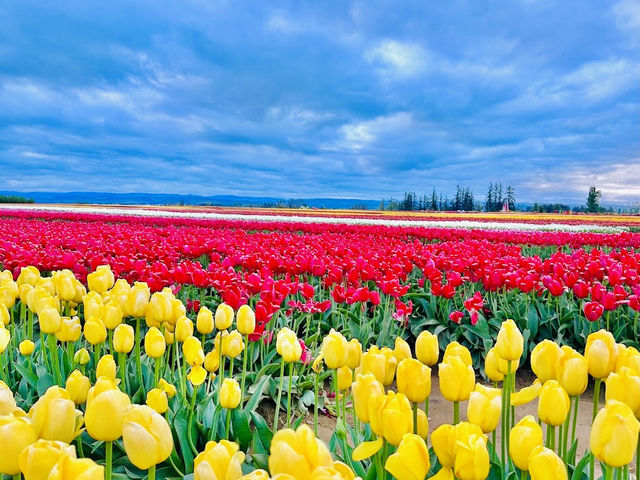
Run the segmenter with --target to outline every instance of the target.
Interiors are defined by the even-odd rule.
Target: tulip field
[[[277,211],[212,210],[80,208],[0,208],[0,474],[6,479],[370,480],[479,479],[583,480],[638,479],[640,418],[640,217],[496,216],[390,215],[325,211],[287,214]],[[578,419],[587,416],[590,428],[578,430]]]

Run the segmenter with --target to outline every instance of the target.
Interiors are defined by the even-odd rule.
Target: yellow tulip
[[[496,429],[502,413],[501,389],[487,387],[477,383],[474,391],[470,393],[470,397],[467,407],[467,417],[470,422],[480,427],[485,434],[491,432]]]
[[[346,364],[351,370],[355,370],[360,365],[362,356],[362,344],[355,338],[350,340],[347,344],[346,357]]]
[[[324,337],[321,350],[324,357],[325,364],[331,369],[338,369],[347,364],[346,363],[347,347],[348,349],[347,341],[342,334],[333,329],[331,329],[329,334]]]
[[[557,380],[548,380],[542,387],[539,395],[538,412],[538,416],[546,425],[558,426],[562,425],[565,421],[570,409],[570,400],[567,393]]]
[[[523,336],[513,320],[509,319],[502,323],[502,324],[497,337],[495,346],[497,355],[507,361],[514,361],[519,360],[523,352]]]
[[[119,353],[123,353],[128,354],[133,349],[135,340],[135,333],[133,327],[129,325],[125,324],[119,324],[115,329],[113,338],[113,342],[114,350]]]
[[[165,380],[161,378],[158,383],[159,388],[166,392],[168,397],[172,398],[176,395],[177,391],[176,387],[174,385],[170,384]]]
[[[145,336],[144,343],[145,351],[148,356],[152,358],[158,358],[164,355],[166,348],[166,344],[165,339],[161,332],[155,327],[151,327],[148,331]]]
[[[188,337],[193,336],[194,331],[194,327],[193,323],[190,319],[185,316],[182,316],[176,320],[175,337],[178,342],[184,342]]]
[[[397,446],[405,433],[411,433],[413,429],[412,407],[405,394],[389,391],[385,396],[375,396],[369,400],[369,415],[371,430],[378,435],[382,435],[392,445]]]
[[[63,456],[52,468],[46,480],[103,480],[105,475],[105,467],[97,464],[93,460],[86,458],[77,459],[71,456]]]
[[[173,449],[173,439],[171,429],[165,418],[150,407],[145,405],[130,405],[123,414],[122,434],[125,451],[131,463],[140,469],[145,470],[166,460],[170,455]]]
[[[334,463],[327,448],[320,440],[316,438],[309,426],[302,424],[296,431],[289,429],[283,429],[276,432],[273,437],[271,444],[271,453],[268,461],[270,473],[274,476],[280,474],[288,474],[297,480],[308,480],[315,469],[322,466],[330,466]]]
[[[26,339],[28,340],[23,340],[19,345],[19,350],[22,356],[30,356],[33,352],[35,348],[35,343],[30,340]]]
[[[640,375],[640,353],[636,348],[632,347],[626,347],[623,345],[618,344],[618,355],[616,361],[615,371],[619,371],[621,367],[626,367],[630,368],[635,371],[635,375]]]
[[[447,400],[454,402],[468,400],[471,392],[474,388],[475,384],[475,374],[470,364],[466,364],[462,358],[458,356],[445,356],[443,362],[439,364],[439,384],[442,395]]]
[[[197,386],[201,385],[205,381],[207,374],[207,370],[200,365],[196,365],[191,368],[189,373],[187,377],[192,384],[192,385]]]
[[[563,346],[561,355],[558,362],[557,379],[562,387],[567,391],[568,395],[573,396],[577,396],[582,395],[586,389],[588,382],[588,367],[587,360],[580,354],[569,346]]]
[[[384,396],[384,387],[376,378],[372,373],[357,373],[356,380],[352,385],[352,393],[356,414],[361,421],[368,423],[369,421],[369,403],[373,397],[380,396]]]
[[[86,348],[83,348],[75,352],[74,357],[74,362],[79,365],[83,366],[88,364],[90,360],[90,356]]]
[[[169,323],[174,323],[179,318],[186,315],[186,308],[180,299],[174,297],[172,292],[171,294],[172,298],[171,302],[173,313],[173,321]]]
[[[387,377],[386,372],[387,363],[386,358],[380,351],[377,346],[373,345],[369,350],[362,355],[360,368],[359,372],[363,374],[368,373],[372,374],[379,382],[384,383]]]
[[[461,358],[465,365],[472,365],[472,360],[470,352],[467,348],[455,340],[447,345],[443,357],[443,362],[447,360],[447,358],[452,356]]]
[[[28,266],[26,267],[22,267],[19,275],[16,281],[19,286],[23,284],[27,284],[35,286],[37,282],[40,278],[40,273],[38,269],[34,266]]]
[[[106,355],[102,356],[98,362],[96,370],[96,378],[103,377],[107,377],[115,382],[117,374],[117,367],[113,357],[110,353]]]
[[[209,372],[216,372],[219,367],[220,356],[218,352],[214,349],[206,354],[204,360],[204,365],[205,369]]]
[[[10,331],[3,327],[0,327],[0,354],[2,354],[7,348],[9,344],[11,337]]]
[[[613,467],[620,467],[630,463],[636,450],[640,428],[640,423],[635,417],[630,407],[624,403],[614,400],[608,400],[605,405],[598,413],[593,423],[590,435],[590,448],[595,457],[606,464]]]
[[[48,307],[41,310],[38,316],[41,332],[47,334],[53,334],[60,330],[61,326],[61,319],[59,311],[52,307]]]
[[[445,468],[451,469],[454,466],[455,460],[456,428],[454,425],[444,424],[432,432],[431,439],[433,449],[441,465]]]
[[[96,317],[91,317],[85,322],[84,329],[84,335],[88,342],[92,345],[96,345],[104,343],[107,337],[107,331],[104,325],[100,319]]]
[[[219,401],[221,406],[226,409],[233,409],[237,408],[240,403],[241,399],[241,391],[240,387],[238,383],[235,379],[225,378],[220,389],[220,396]]]
[[[531,353],[531,367],[535,375],[537,376],[541,383],[543,383],[551,379],[558,379],[558,366],[562,353],[560,347],[554,342],[550,340],[544,340],[535,346]]]
[[[222,341],[222,352],[225,357],[230,358],[235,358],[241,354],[244,349],[244,344],[242,336],[236,329],[227,335],[223,336]]]
[[[161,291],[163,292],[157,292],[151,295],[146,311],[145,318],[146,322],[149,327],[158,327],[163,323],[174,323],[174,312],[172,302],[172,298],[169,292]]]
[[[82,332],[82,326],[78,316],[73,317],[61,317],[61,325],[59,330],[55,334],[57,339],[61,342],[74,342],[80,339]]]
[[[51,278],[54,284],[57,296],[63,301],[67,302],[73,300],[76,295],[76,283],[77,281],[73,273],[69,270],[61,270],[53,273]]]
[[[387,347],[380,348],[380,352],[383,356],[385,360],[385,376],[383,381],[383,385],[389,386],[393,383],[397,366],[397,360],[393,350]]]
[[[485,435],[469,434],[460,439],[456,438],[455,458],[454,469],[455,476],[460,480],[483,480],[487,478],[490,470],[490,463],[489,454],[487,448],[487,438]]]
[[[510,398],[511,402],[510,401],[511,406],[519,406],[524,405],[532,401],[539,396],[540,392],[543,386],[537,378],[530,386],[524,387],[519,391],[512,393]]]
[[[206,306],[202,306],[199,310],[196,319],[196,327],[198,332],[203,335],[208,334],[212,332],[215,325],[212,312]]]
[[[16,475],[20,473],[19,464],[19,455],[28,446],[36,442],[37,436],[30,419],[21,410],[17,409],[12,412],[5,415],[0,416],[0,453],[0,473],[7,475]]]
[[[409,400],[414,403],[424,402],[431,392],[431,369],[418,360],[411,358],[405,358],[398,364],[396,376],[398,391],[406,395]]]
[[[20,471],[24,474],[25,480],[48,480],[50,472],[59,460],[65,456],[76,457],[75,448],[61,441],[45,440],[41,439],[30,445],[20,453],[18,460]]]
[[[87,282],[89,289],[101,294],[107,291],[113,286],[115,281],[114,276],[109,265],[99,265],[95,271],[87,275]]]
[[[215,325],[218,330],[226,330],[232,325],[234,317],[234,312],[232,307],[224,303],[220,303],[216,309],[215,316]]]
[[[527,415],[511,429],[509,447],[509,455],[517,467],[521,470],[529,471],[529,458],[531,453],[536,447],[543,446],[543,433],[541,428],[532,415]]]
[[[145,316],[150,298],[150,291],[148,285],[143,282],[135,282],[127,294],[126,306],[126,310],[129,315],[134,317],[141,318]]]
[[[42,439],[49,440],[58,440],[70,444],[79,433],[82,422],[82,412],[76,410],[75,405],[69,394],[65,389],[56,386],[52,386],[46,391],[31,408],[29,412],[37,436]]]
[[[628,405],[634,413],[637,419],[640,417],[640,377],[630,368],[622,366],[618,372],[612,372],[608,377],[606,381],[606,400],[616,400],[624,403]]]
[[[408,358],[412,358],[411,350],[408,344],[405,340],[400,337],[396,337],[394,345],[394,349],[393,352],[398,364],[404,359]]]
[[[0,298],[0,327],[2,327],[8,325],[11,321],[11,317],[8,309],[2,302]]]
[[[65,384],[65,388],[74,404],[79,405],[85,403],[87,399],[88,392],[91,386],[90,380],[78,370],[74,370],[67,379]]]
[[[235,480],[241,478],[242,474],[242,470],[241,466],[245,458],[244,452],[239,451],[239,447],[236,443],[225,440],[221,440],[220,442],[210,441],[206,444],[205,450],[196,456],[194,460],[194,480]]]
[[[203,349],[200,340],[193,336],[191,336],[186,338],[182,346],[184,357],[187,363],[191,366],[201,366],[204,362],[205,357]]]
[[[126,394],[120,391],[111,379],[102,377],[97,380],[95,385],[89,390],[86,404],[85,423],[87,431],[92,438],[102,441],[113,441],[122,436],[122,426],[123,416],[127,407],[130,405],[130,399]]]
[[[100,319],[102,319],[103,314],[104,310],[104,303],[103,299],[99,293],[92,291],[83,296],[84,314],[85,319],[93,317]]]
[[[268,473],[265,470],[259,469],[248,474],[244,475],[239,478],[239,480],[271,480],[271,478]]]
[[[352,371],[349,367],[345,365],[337,370],[338,390],[342,391],[350,388],[353,380]]]
[[[102,319],[105,326],[108,330],[113,330],[122,323],[123,313],[118,302],[114,300],[110,301],[104,305]]]
[[[385,469],[394,476],[397,480],[423,480],[426,476],[431,466],[427,447],[423,439],[417,435],[408,433],[404,435],[395,453],[389,456],[385,464]]]
[[[568,476],[566,466],[562,460],[554,451],[538,445],[531,453],[529,459],[529,469],[531,480],[567,480]]]
[[[330,466],[322,466],[315,469],[312,473],[310,480],[359,480],[351,469],[344,463],[336,461]],[[277,480],[279,478],[273,477]]]
[[[287,363],[296,362],[300,359],[302,352],[301,346],[294,332],[287,327],[283,327],[277,334],[276,345],[277,352]]]
[[[430,332],[425,330],[420,333],[416,339],[415,350],[416,358],[424,364],[431,367],[436,364],[439,358],[439,346],[438,337]]]
[[[147,394],[145,403],[150,407],[160,414],[164,414],[168,409],[168,398],[166,393],[163,389],[159,388],[152,388]]]
[[[9,414],[16,408],[16,404],[15,399],[13,393],[9,387],[8,387],[4,381],[0,381],[0,416]]]
[[[605,330],[599,330],[598,332],[592,333],[588,336],[585,348],[585,357],[588,363],[588,370],[590,375],[597,379],[602,379],[607,377],[615,367],[618,353],[618,347],[612,334]]]
[[[243,335],[249,335],[254,333],[256,324],[255,315],[254,311],[252,310],[250,306],[245,304],[240,307],[237,312],[236,317],[237,328],[239,332]]]

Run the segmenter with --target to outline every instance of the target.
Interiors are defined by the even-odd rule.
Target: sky
[[[382,1],[372,0],[247,2],[222,0],[41,2],[22,0],[4,2],[0,12],[0,190],[129,192],[292,197],[399,198],[405,190],[429,194],[433,187],[451,196],[457,184],[470,186],[478,199],[484,198],[490,180],[514,186],[518,202],[549,201],[584,202],[590,185],[600,188],[603,202],[640,203],[640,3],[636,0],[520,0]]]

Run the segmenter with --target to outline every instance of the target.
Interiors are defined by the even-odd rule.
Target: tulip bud
[[[276,347],[278,354],[288,363],[296,362],[300,359],[302,352],[302,348],[294,332],[287,327],[283,327],[277,334]]]
[[[532,415],[527,415],[511,429],[509,447],[509,454],[515,465],[521,470],[528,471],[530,466],[529,461],[530,455],[535,448],[543,445],[543,433],[541,428]]]
[[[208,334],[212,332],[215,325],[212,312],[206,306],[202,306],[199,310],[197,315],[196,322],[196,327],[198,332],[203,335]]]
[[[96,345],[104,343],[107,337],[107,331],[104,325],[100,319],[95,317],[91,317],[85,322],[84,329],[84,335],[88,342],[92,345]]]
[[[542,387],[539,395],[538,414],[539,418],[546,424],[554,426],[559,426],[564,423],[569,412],[570,406],[570,402],[568,394],[556,380],[548,380]]]
[[[97,464],[93,460],[86,458],[77,459],[71,456],[62,456],[53,467],[48,475],[47,480],[67,480],[71,479],[84,480],[103,480],[105,475],[105,467]]]
[[[422,363],[431,367],[437,363],[439,356],[439,348],[438,337],[430,332],[425,330],[420,333],[416,339],[415,350],[416,358]]]
[[[186,308],[185,306],[180,299],[176,298],[172,298],[171,302],[173,311],[173,317],[174,321],[169,323],[175,323],[175,321],[179,318],[183,316],[186,316]]]
[[[101,294],[110,289],[114,284],[114,276],[109,265],[99,265],[95,271],[87,275],[87,282],[89,289],[98,293]]]
[[[523,352],[523,336],[513,320],[509,319],[503,322],[497,337],[495,346],[497,355],[507,361],[514,361],[519,360]]]
[[[369,400],[369,415],[371,430],[378,435],[382,435],[390,443],[395,446],[399,444],[404,434],[409,433],[413,431],[413,421],[411,404],[405,395],[401,393],[396,393],[389,391],[385,396],[375,396]]]
[[[470,422],[480,427],[485,434],[491,432],[496,429],[502,413],[501,389],[487,387],[480,384],[476,384],[475,389],[470,395],[469,401],[467,407],[467,417]]]
[[[255,313],[250,306],[245,304],[240,307],[237,312],[236,317],[237,328],[239,332],[243,335],[248,335],[254,333],[255,329],[256,322],[255,317]]]
[[[590,334],[587,338],[585,349],[585,357],[588,363],[588,368],[589,374],[595,378],[600,379],[606,378],[611,372],[615,366],[618,353],[618,347],[612,334],[605,330],[601,330]]]
[[[38,316],[41,332],[47,334],[53,334],[60,330],[61,326],[61,318],[59,312],[54,308],[48,307],[40,311]]]
[[[133,349],[135,340],[135,333],[133,327],[129,325],[125,324],[121,324],[116,327],[114,332],[113,343],[114,349],[117,353],[121,353],[128,354]]]
[[[542,384],[551,379],[558,380],[558,368],[559,360],[562,355],[560,347],[554,342],[550,340],[544,340],[535,346],[531,353],[531,368]]]
[[[455,477],[461,480],[483,480],[487,478],[490,470],[490,463],[489,454],[487,448],[487,438],[485,435],[469,434],[461,438],[456,438],[454,469]]]
[[[385,469],[397,479],[401,480],[418,479],[424,479],[430,469],[430,461],[428,449],[423,439],[417,435],[407,433],[404,435],[395,453],[389,456],[385,464]]]
[[[384,396],[384,387],[376,378],[372,373],[357,373],[356,380],[352,385],[353,400],[356,412],[356,414],[361,421],[367,423],[369,422],[369,403],[372,398],[376,396]]]
[[[40,273],[38,269],[34,266],[28,266],[26,267],[22,267],[19,275],[16,281],[19,286],[23,284],[29,284],[35,286],[37,281],[40,279]]]
[[[242,337],[238,331],[232,331],[227,335],[222,337],[222,352],[225,357],[230,358],[237,358],[244,349],[244,343]]]
[[[168,292],[163,291],[154,293],[151,297],[148,304],[145,317],[147,325],[150,327],[159,327],[163,323],[174,323],[172,299]]]
[[[75,342],[81,338],[82,332],[82,326],[78,316],[73,317],[61,317],[61,325],[59,330],[55,334],[57,339],[61,342]]]
[[[93,317],[100,319],[102,319],[104,311],[104,303],[101,295],[93,291],[92,291],[83,296],[84,314],[84,318],[87,319]]]
[[[218,304],[215,314],[215,325],[218,330],[226,330],[232,325],[234,316],[234,312],[232,307],[224,303]]]
[[[78,434],[80,425],[82,424],[82,413],[76,409],[74,403],[66,390],[56,386],[52,386],[38,400],[32,407],[29,412],[36,433],[39,438],[50,440],[58,440],[67,443],[71,443]]]
[[[66,381],[65,388],[73,402],[77,405],[85,403],[87,398],[88,392],[91,386],[90,380],[78,370],[74,370],[69,376]]]
[[[354,338],[347,343],[346,358],[346,364],[351,370],[355,370],[360,365],[362,356],[362,346],[358,340]]]
[[[448,424],[443,424],[432,432],[431,439],[433,449],[442,467],[450,469],[454,467],[455,457],[456,427]]]
[[[123,418],[123,442],[126,453],[131,463],[140,469],[145,470],[166,460],[170,455],[173,449],[173,439],[171,429],[165,418],[149,406],[131,405],[125,411]]]
[[[219,401],[221,406],[226,409],[233,409],[237,408],[240,403],[241,399],[241,392],[240,387],[238,383],[235,379],[227,378],[223,381],[220,391],[220,397]]]
[[[564,463],[553,450],[538,445],[531,453],[529,459],[529,468],[531,480],[568,480],[567,469]]]
[[[146,353],[149,357],[154,358],[158,358],[165,354],[166,346],[165,339],[161,332],[155,327],[151,327],[148,331],[145,336],[144,344]]]
[[[352,371],[349,367],[345,365],[337,370],[338,390],[342,391],[347,390],[351,387],[353,380]]]
[[[153,388],[147,393],[146,400],[146,404],[160,414],[164,414],[168,409],[168,400],[167,393],[163,389],[159,388]]]
[[[273,477],[279,474],[287,474],[297,479],[310,479],[314,470],[319,467],[332,465],[333,461],[329,451],[322,441],[316,438],[309,426],[303,424],[295,431],[288,429],[283,429],[276,432],[273,437],[271,444],[271,454],[268,461],[270,471]]]
[[[76,294],[76,278],[70,270],[61,270],[53,273],[51,278],[54,284],[57,296],[63,301],[67,302],[73,300]]]
[[[364,374],[367,373],[371,373],[379,382],[384,383],[386,379],[386,367],[387,365],[386,358],[380,351],[377,346],[373,345],[369,350],[362,355],[360,369],[360,373]]]
[[[23,340],[19,345],[19,350],[22,356],[30,356],[33,352],[35,348],[35,343],[30,340],[26,339],[28,340]]]
[[[191,336],[186,338],[183,344],[182,348],[185,359],[189,365],[194,366],[198,365],[202,365],[205,357],[200,340],[193,336]]]
[[[204,365],[205,369],[209,372],[215,372],[218,370],[220,357],[218,351],[212,350],[206,354],[204,361]]]
[[[561,350],[562,354],[559,358],[557,370],[559,383],[567,392],[569,396],[578,396],[585,392],[588,382],[588,365],[586,359],[580,354],[569,346],[563,346]]]
[[[113,357],[110,353],[106,355],[102,356],[97,365],[96,370],[96,378],[105,377],[109,378],[115,382],[117,374],[117,367]]]
[[[30,445],[36,442],[37,436],[34,428],[30,420],[23,411],[17,409],[7,414],[0,416],[0,453],[0,473],[7,475],[16,475],[20,473],[18,458],[21,452]]]
[[[343,335],[334,329],[331,329],[329,334],[323,339],[322,346],[322,355],[323,353],[325,363],[329,369],[338,369],[346,364],[347,344],[347,342]]]
[[[380,348],[380,352],[383,356],[385,360],[385,374],[384,378],[382,382],[384,386],[389,386],[393,383],[397,366],[397,360],[394,354],[393,350],[387,347]]]
[[[21,452],[18,458],[19,467],[26,480],[49,479],[49,473],[61,458],[69,456],[75,459],[76,455],[75,448],[63,442],[41,439],[30,445]]]
[[[441,392],[444,398],[452,402],[468,400],[471,392],[474,388],[475,382],[475,374],[470,364],[466,364],[460,356],[447,356],[446,353],[443,362],[439,364],[439,383]]]
[[[242,475],[242,463],[244,462],[245,456],[243,452],[239,451],[239,447],[236,443],[225,440],[221,440],[220,442],[210,441],[206,444],[204,451],[197,455],[194,461],[194,480],[239,479]],[[251,480],[269,480],[268,474],[266,477],[259,477],[251,478]],[[248,475],[254,475],[254,472]]]
[[[414,403],[419,403],[424,402],[431,392],[431,369],[417,360],[412,358],[405,358],[398,364],[396,376],[398,391],[406,395],[409,400]]]
[[[472,360],[470,352],[467,348],[456,341],[448,343],[443,356],[443,363],[449,357],[460,357],[465,365],[472,365]]]
[[[590,435],[590,448],[595,457],[606,464],[613,467],[621,467],[631,462],[633,455],[636,450],[640,425],[629,406],[616,400],[608,400],[605,405],[598,413],[593,423]]]
[[[74,357],[74,363],[78,364],[83,366],[88,364],[90,360],[90,356],[86,348],[83,348],[75,352]]]
[[[145,316],[150,298],[150,291],[148,285],[143,282],[135,282],[127,294],[126,306],[126,310],[130,316],[141,318]]]
[[[637,419],[640,417],[640,377],[631,369],[627,367],[621,367],[618,372],[612,372],[608,377],[606,381],[606,400],[616,400],[624,403],[630,407]]]
[[[175,335],[177,341],[183,343],[188,337],[193,336],[194,328],[193,323],[190,319],[185,316],[181,316],[176,322]]]
[[[394,345],[394,350],[393,352],[398,364],[404,359],[408,358],[412,358],[411,350],[409,346],[405,340],[400,337],[396,337]]]
[[[121,392],[112,380],[106,377],[99,377],[94,386],[89,390],[86,404],[85,423],[88,434],[94,439],[102,441],[114,441],[122,436],[123,428],[123,417],[126,409],[130,404],[130,399],[125,393]]]
[[[117,301],[111,300],[104,306],[103,311],[103,315],[102,319],[105,326],[108,330],[113,330],[122,323],[123,313]]]

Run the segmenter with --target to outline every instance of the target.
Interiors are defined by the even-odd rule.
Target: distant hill
[[[356,206],[371,209],[379,208],[379,200],[320,198],[290,199],[271,197],[257,197],[226,195],[203,196],[197,195],[138,193],[73,192],[26,192],[0,191],[0,194],[9,195],[17,195],[33,199],[37,203],[90,204],[148,205],[176,205],[180,204],[189,205],[236,206],[306,206],[314,208],[343,209],[350,209]]]

